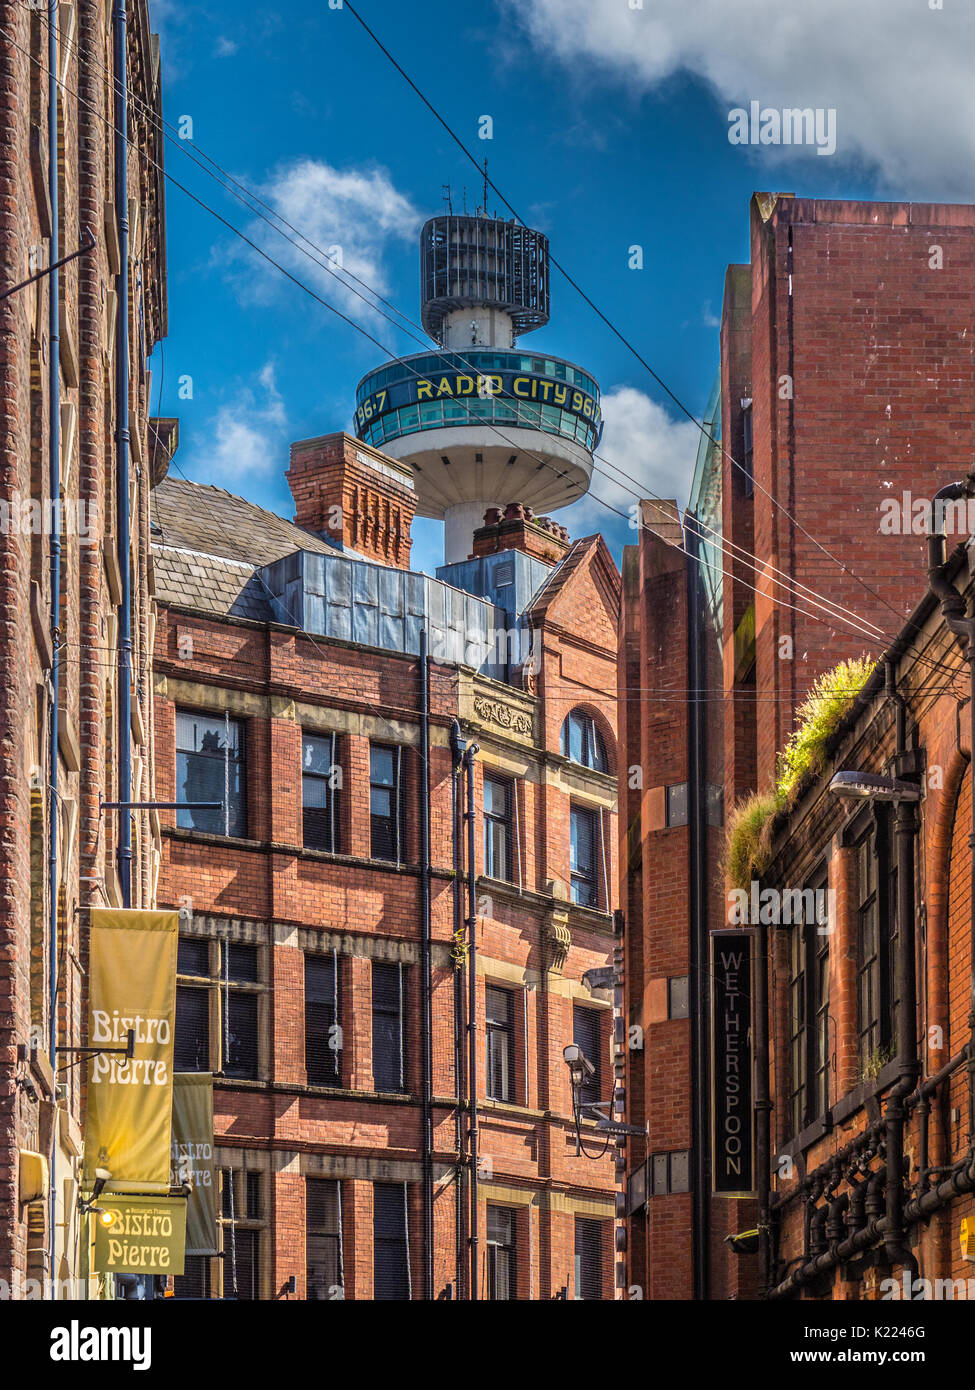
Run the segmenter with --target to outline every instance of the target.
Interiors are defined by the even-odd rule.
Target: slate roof
[[[253,503],[215,487],[168,476],[152,492],[152,544],[156,594],[159,601],[214,614],[238,616],[265,622],[273,617],[268,591],[256,572],[257,568],[300,550],[332,554],[336,549],[322,538]]]

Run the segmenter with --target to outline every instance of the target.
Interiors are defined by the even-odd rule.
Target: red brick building
[[[816,677],[845,657],[879,654],[896,637],[918,599],[924,566],[923,500],[967,469],[974,362],[965,308],[975,286],[975,207],[824,201],[757,193],[750,208],[751,263],[728,268],[720,334],[721,362],[691,494],[691,520],[681,535],[666,508],[645,502],[639,547],[624,558],[620,723],[621,759],[621,899],[626,907],[626,1023],[639,1030],[627,1052],[627,1118],[650,1123],[649,1149],[629,1140],[628,1284],[653,1297],[749,1297],[758,1291],[758,1257],[733,1254],[724,1237],[756,1225],[756,1207],[711,1195],[707,935],[727,918],[720,827],[725,812],[750,793],[770,789],[798,707]],[[672,1186],[673,1154],[678,1153],[679,1188]]]
[[[150,421],[148,355],[167,327],[161,157],[154,123],[159,107],[159,50],[144,0],[130,5],[125,56],[130,97],[127,187],[117,188],[112,72],[115,29],[112,6],[94,1],[50,7],[0,3],[0,215],[3,289],[28,283],[0,300],[0,519],[3,559],[0,565],[0,1034],[0,1291],[8,1298],[49,1296],[78,1297],[82,1290],[77,1205],[83,1121],[81,1068],[67,1066],[51,1050],[84,1043],[86,908],[122,904],[118,859],[118,818],[100,805],[119,798],[118,765],[123,739],[131,751],[132,799],[152,799],[153,718],[149,672],[152,632],[148,539],[149,490],[167,466],[173,422]],[[132,906],[150,904],[158,861],[158,828],[146,813],[132,816]],[[120,729],[119,632],[125,567],[130,571],[131,717]],[[129,555],[121,547],[117,498],[119,468],[128,468],[131,522]],[[129,443],[121,440],[119,382],[129,395]],[[44,268],[88,246],[52,277]],[[53,46],[48,25],[52,9],[58,20]]]
[[[761,1027],[770,1039],[768,1052],[756,1060],[772,1100],[767,1148],[771,1178],[759,1197],[763,1234],[759,1249],[760,1278],[770,1297],[829,1299],[969,1299],[975,1289],[966,1229],[975,1215],[975,1170],[972,1159],[972,909],[971,682],[960,639],[948,631],[941,605],[931,592],[924,597],[834,736],[824,772],[807,777],[774,825],[772,859],[762,876],[763,888],[829,889],[828,915],[759,928],[759,954],[769,969]],[[965,551],[959,546],[942,578],[972,602]],[[853,773],[861,795],[845,797],[830,782],[836,773]],[[901,799],[888,795],[890,785],[900,785]]]
[[[600,536],[569,542],[562,529],[515,504],[475,533],[472,558],[429,577],[406,570],[414,502],[411,470],[344,434],[294,445],[288,475],[297,506],[293,524],[220,490],[167,478],[154,492],[156,789],[160,799],[222,800],[222,812],[163,814],[159,904],[182,909],[175,1067],[214,1072],[223,1257],[190,1257],[177,1294],[229,1295],[260,1298],[421,1298],[430,1254],[434,1297],[468,1297],[471,1110],[466,1101],[468,935],[463,887],[464,818],[455,819],[451,722],[474,743],[476,918],[477,1296],[526,1299],[614,1297],[614,1158],[590,1119],[582,1122],[583,1144],[598,1160],[579,1156],[564,1045],[579,1040],[597,1068],[588,1100],[613,1098],[611,965],[617,880],[615,676],[620,576]],[[424,1144],[423,1041],[422,668],[418,659],[420,627],[429,637],[430,918],[432,941],[432,1152]],[[425,1162],[432,1164],[432,1251],[425,1237]]]

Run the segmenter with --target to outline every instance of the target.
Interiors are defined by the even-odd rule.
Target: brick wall
[[[305,1179],[316,1171],[341,1177],[344,1220],[345,1297],[369,1298],[374,1288],[372,1185],[377,1179],[407,1182],[413,1297],[420,1297],[422,1244],[420,1067],[419,666],[413,658],[161,606],[155,641],[155,714],[158,745],[155,786],[160,799],[177,799],[175,717],[180,708],[228,714],[241,720],[247,749],[247,839],[239,840],[175,827],[176,814],[165,812],[159,902],[189,909],[184,931],[256,941],[266,970],[257,1080],[216,1083],[217,1144],[263,1156],[274,1178],[262,1248],[264,1297],[275,1297],[292,1273],[304,1297]],[[534,696],[436,663],[431,666],[431,788],[435,1226],[435,1293],[465,1280],[466,1254],[458,1272],[456,1253],[457,1151],[454,1010],[455,988],[450,723],[455,716],[480,747],[475,766],[478,973],[477,984],[480,1159],[478,1288],[487,1289],[487,1204],[515,1209],[518,1297],[550,1298],[565,1285],[573,1297],[576,1215],[603,1223],[603,1297],[613,1297],[613,1162],[577,1156],[568,1073],[561,1051],[572,1038],[575,1001],[601,1013],[603,1099],[611,1092],[611,1006],[583,984],[583,974],[611,962],[615,898],[615,678],[618,577],[603,543],[594,541],[535,624],[541,656]],[[309,1086],[305,1063],[304,954],[335,949],[340,963],[342,1044],[337,1087]],[[337,854],[304,848],[301,803],[301,731],[335,732],[342,775]],[[402,1094],[377,1094],[374,1078],[371,962],[375,959],[401,960],[407,969],[406,1088]],[[402,864],[383,864],[371,857],[368,783],[371,740],[402,749],[406,804]],[[579,800],[599,810],[605,827],[608,893],[595,912],[569,903],[569,802]],[[517,804],[511,883],[484,878],[482,807],[484,773],[513,779]],[[486,1096],[485,989],[488,984],[511,990],[514,1003],[514,1079],[510,1102]],[[613,762],[611,775],[573,765],[560,752],[561,723],[575,706],[593,711]],[[530,735],[511,716],[514,707],[530,712]],[[604,1141],[588,1136],[587,1149],[598,1151]]]
[[[0,645],[5,673],[0,703],[2,810],[0,864],[0,1278],[18,1295],[39,1290],[25,1280],[45,1278],[47,1204],[20,1205],[17,1192],[18,1153],[23,1149],[50,1152],[53,1125],[60,1135],[52,1178],[59,1206],[54,1271],[62,1279],[77,1275],[77,1233],[73,1210],[83,1115],[82,1069],[62,1073],[66,1095],[55,1111],[48,1037],[49,785],[51,717],[47,681],[56,644],[59,664],[59,929],[62,945],[58,1005],[59,1044],[83,1043],[85,907],[118,900],[113,819],[99,805],[114,794],[116,611],[113,358],[110,349],[111,296],[116,288],[113,254],[111,109],[103,70],[110,10],[95,0],[81,0],[73,47],[63,53],[60,255],[76,250],[84,224],[96,234],[96,248],[59,271],[63,527],[60,611],[52,643],[50,529],[5,529],[0,567]],[[143,716],[132,733],[133,757],[143,770],[134,795],[151,794],[151,731],[147,661],[150,615],[148,559],[148,353],[165,330],[164,273],[158,224],[158,179],[143,155],[156,146],[147,131],[157,99],[142,8],[129,19],[129,67],[133,97],[129,196],[142,210],[131,236],[131,255],[143,268],[130,300],[132,473],[136,481],[132,520],[134,704]],[[47,11],[5,2],[0,8],[3,96],[0,100],[0,203],[4,284],[14,284],[45,265],[50,256],[47,168]],[[7,515],[22,502],[49,500],[49,277],[3,301],[0,317],[2,392],[0,411],[0,500]],[[151,891],[152,835],[147,816],[138,816],[134,828],[133,905],[148,904]],[[17,1046],[37,1048],[34,1061],[17,1062]],[[37,1102],[17,1082],[30,1075],[40,1096]]]

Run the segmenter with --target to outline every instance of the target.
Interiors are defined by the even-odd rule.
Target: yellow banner
[[[173,1049],[178,913],[93,908],[90,915],[88,1047],[125,1049],[128,1029],[135,1032],[134,1056],[127,1058],[122,1050],[96,1053],[89,1061],[85,1139],[85,1178],[93,1183],[96,1167],[112,1174],[106,1185],[113,1191],[169,1192],[173,1080]]]
[[[213,1135],[213,1082],[210,1073],[178,1073],[174,1076],[171,1184],[190,1188],[187,1202],[186,1235],[188,1254],[218,1254]]]
[[[98,1207],[92,1218],[95,1224],[94,1268],[101,1274],[181,1275],[184,1271],[184,1258],[186,1227],[186,1200],[182,1198],[113,1196],[99,1200]]]

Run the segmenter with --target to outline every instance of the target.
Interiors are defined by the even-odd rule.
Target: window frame
[[[220,811],[176,810],[176,828],[231,838],[246,839],[248,835],[247,738],[247,721],[242,717],[177,706],[174,711],[175,784],[178,798],[208,800],[207,796],[197,797],[186,789],[190,774],[189,766],[184,762],[181,776],[181,759],[204,759],[223,764],[223,792],[219,798],[223,803],[222,828],[213,828],[211,824],[194,824],[194,818],[219,817]],[[223,748],[214,752],[181,746],[181,722],[186,720],[215,723],[223,722],[226,738]],[[236,769],[237,797],[235,816],[231,822],[231,761]],[[234,733],[235,745],[230,740],[231,729]]]
[[[253,1165],[252,1153],[245,1152],[239,1167],[218,1163],[215,1170],[218,1189],[216,1196],[219,1255],[186,1256],[186,1262],[199,1261],[199,1281],[204,1299],[233,1299],[231,1228],[235,1245],[244,1244],[250,1248],[251,1292],[244,1298],[238,1281],[238,1301],[259,1301],[267,1298],[270,1273],[268,1258],[269,1245],[268,1182],[266,1171]],[[228,1174],[233,1188],[234,1203],[232,1220],[228,1213]],[[175,1297],[180,1298],[179,1280],[187,1278],[185,1274],[176,1278]],[[250,1199],[254,1194],[257,1198],[256,1211]],[[238,1277],[241,1263],[238,1259]]]
[[[486,1238],[487,1274],[486,1297],[488,1301],[516,1301],[518,1296],[517,1261],[518,1240],[517,1236],[518,1218],[518,1208],[488,1202],[486,1206],[487,1230]],[[504,1240],[492,1237],[492,1217],[496,1219],[502,1212],[508,1221],[508,1229]],[[499,1292],[501,1280],[505,1281],[506,1291],[503,1295]]]
[[[856,938],[856,988],[858,1061],[861,1074],[866,1075],[884,1051],[890,1049],[895,1038],[893,986],[894,946],[891,893],[896,886],[890,863],[890,819],[885,807],[878,805],[867,809],[851,829],[850,846],[855,856],[854,867],[856,882],[853,904]]]
[[[383,863],[391,863],[401,867],[405,862],[405,808],[403,762],[403,746],[369,740],[370,858]],[[393,756],[393,781],[389,783],[378,782],[375,777],[373,762],[373,752],[386,751]],[[377,819],[390,822],[395,853],[392,857],[377,853]],[[387,815],[378,815],[372,811],[373,793],[375,789],[390,793],[392,797],[393,811]]]
[[[601,808],[588,806],[576,801],[570,801],[570,899],[573,904],[596,911],[602,910],[605,887],[601,887],[600,865],[604,855],[602,816]],[[590,874],[580,868],[577,853],[576,817],[585,817],[590,823],[593,861]],[[577,894],[579,888],[587,883],[591,889],[591,900],[582,900]]]
[[[302,847],[320,852],[337,854],[341,852],[341,820],[340,787],[333,784],[334,772],[341,767],[338,760],[338,739],[335,733],[324,734],[302,729],[301,775],[302,783]],[[306,770],[306,745],[312,742],[329,745],[329,770],[324,773]],[[309,833],[309,812],[322,811],[326,812],[328,827],[327,844],[312,843]],[[325,804],[321,808],[305,804],[305,784],[323,785],[325,789]]]
[[[578,1096],[579,1102],[584,1105],[598,1103],[602,1098],[602,1011],[574,1000],[573,1005],[573,1042],[582,1048],[583,1053],[594,1069],[592,1076],[579,1087]],[[591,1040],[580,1041],[579,1033],[587,1028],[595,1029],[595,1049],[587,1045]]]
[[[410,1259],[408,1206],[409,1196],[407,1182],[374,1182],[373,1190],[373,1301],[409,1301],[412,1296],[412,1283]],[[402,1276],[404,1293],[380,1299],[376,1289],[377,1281],[376,1274],[379,1263],[380,1251],[391,1247],[402,1248],[403,1262]],[[376,1194],[379,1189],[390,1191],[397,1188],[402,1194],[402,1232],[394,1235],[380,1235],[377,1229],[377,1209]]]
[[[830,946],[829,922],[820,923],[816,915],[813,921],[795,922],[790,929],[789,959],[788,1029],[789,1037],[789,1112],[792,1134],[797,1135],[808,1125],[824,1115],[829,1106],[829,995]],[[813,894],[813,902],[818,903],[820,893],[828,890],[828,867],[824,862],[809,876],[802,891],[805,904],[807,891]]]
[[[262,1038],[262,1025],[268,990],[266,950],[263,944],[225,936],[203,937],[180,932],[179,943],[201,943],[207,950],[207,975],[200,975],[181,968],[177,957],[175,1050],[179,1033],[179,1004],[190,993],[206,993],[207,1066],[195,1068],[183,1065],[174,1058],[174,1070],[212,1073],[216,1077],[233,1081],[259,1081],[265,1078],[265,1050]],[[232,1007],[244,998],[254,998],[252,1067],[245,1070],[231,1069],[230,1025]],[[253,976],[230,974],[234,948],[253,949],[255,962]]]
[[[604,1223],[596,1218],[576,1215],[574,1221],[574,1298],[579,1301],[601,1301],[603,1296]],[[596,1237],[596,1245],[595,1278],[594,1283],[587,1281],[586,1275],[593,1279],[592,1253],[590,1251],[588,1269],[586,1263],[586,1251],[580,1251],[580,1234],[592,1236],[594,1232]],[[579,1292],[581,1287],[588,1287],[588,1291]],[[598,1292],[591,1293],[594,1286]]]
[[[343,1083],[342,1064],[342,989],[340,960],[337,950],[327,951],[304,951],[303,984],[304,1030],[304,1055],[306,1084],[314,1087],[341,1088]],[[330,963],[332,974],[330,999],[311,998],[309,994],[309,975],[319,964]],[[310,1049],[310,1040],[314,1037],[320,1040],[322,1031],[317,1025],[313,1031],[309,1026],[309,1009],[327,1009],[330,1020],[326,1026],[324,1048],[320,1044],[313,1053]],[[327,1054],[332,1056],[331,1073],[326,1079],[316,1070],[315,1079],[311,1075],[313,1068],[308,1065],[310,1056],[318,1060]],[[332,1029],[340,1046],[333,1047]]]
[[[407,1051],[406,1045],[407,985],[404,972],[406,968],[403,963],[372,959],[370,972],[371,996],[373,1088],[378,1092],[393,1094],[408,1092]],[[398,1062],[399,1082],[393,1086],[379,1085],[376,1071],[377,1044],[377,1017],[395,1017],[398,1036]],[[378,1009],[376,999],[376,985],[377,971],[392,970],[397,972],[398,1000],[397,1009]]]
[[[485,1041],[485,1094],[487,1098],[506,1104],[516,1104],[516,1075],[515,990],[502,984],[490,982],[485,983],[484,1019]],[[494,1088],[496,1047],[502,1047],[501,1057],[503,1078],[500,1090],[507,1094],[496,1094]],[[502,1019],[492,1017],[491,994],[504,996],[506,1017]]]
[[[340,1297],[344,1298],[344,1240],[342,1202],[343,1194],[341,1180],[315,1175],[307,1175],[305,1181],[305,1301],[335,1301],[330,1297],[332,1288],[341,1290]],[[315,1185],[334,1189],[335,1231],[313,1228],[311,1216],[312,1209],[311,1194]],[[312,1282],[312,1256],[313,1242],[334,1242],[334,1250],[322,1260],[316,1262],[326,1266],[326,1275],[330,1260],[334,1260],[335,1280],[324,1285],[326,1292],[324,1297],[313,1296],[311,1290],[318,1285]]]
[[[560,736],[560,748],[563,756],[576,765],[607,775],[611,772],[607,745],[593,715],[581,706],[571,710],[563,721]],[[573,755],[572,748],[574,740],[573,736],[578,729],[583,757],[578,758]]]
[[[754,495],[754,433],[753,402],[752,398],[741,398],[742,417],[742,468],[744,496],[751,499]]]
[[[484,875],[501,882],[514,883],[514,861],[515,831],[514,824],[515,786],[513,780],[486,772],[483,779],[482,804]],[[504,808],[503,815],[488,809],[487,784],[501,789],[504,797]],[[497,871],[494,855],[495,840],[491,832],[499,829],[502,837],[502,850],[504,861],[501,872]]]

